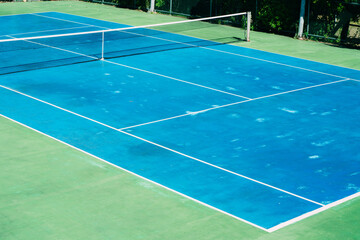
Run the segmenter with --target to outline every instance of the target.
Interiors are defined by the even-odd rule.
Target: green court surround
[[[335,240],[360,239],[360,199],[358,198],[311,217],[272,233],[268,233],[206,207],[105,163],[81,152],[2,117],[0,117],[0,201],[0,240],[17,239],[100,239],[193,240],[213,239],[235,240],[239,239],[250,240],[301,239],[307,240],[318,239]],[[97,4],[67,1],[58,2],[0,3],[0,15],[52,11],[56,11],[134,25],[141,25],[179,20],[170,16],[123,9]],[[256,32],[252,32],[250,43],[244,42],[238,43],[242,46],[353,68],[360,69],[360,51],[356,50],[329,46],[323,43],[303,41],[281,36]],[[214,33],[202,31],[187,31],[190,36],[206,37]]]

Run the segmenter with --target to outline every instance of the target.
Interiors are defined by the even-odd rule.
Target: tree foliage
[[[296,0],[289,0],[285,1],[281,0],[261,0],[257,8],[258,10],[256,16],[255,23],[258,30],[272,32],[291,32],[291,30],[296,29],[297,21],[299,17],[300,1]]]
[[[144,10],[146,11],[149,7],[149,1],[151,0],[113,0],[117,7],[127,8],[134,9],[139,9]]]

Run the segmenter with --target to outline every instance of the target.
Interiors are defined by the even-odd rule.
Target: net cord
[[[237,16],[246,15],[249,13],[245,12],[240,13],[230,14],[212,17],[199,18],[195,19],[172,22],[155,24],[136,26],[121,28],[102,30],[93,31],[85,32],[72,33],[62,34],[51,35],[39,36],[21,38],[17,38],[13,37],[12,39],[6,39],[0,40],[0,43],[7,42],[21,41],[32,40],[50,38],[61,37],[72,36],[76,36],[90,34],[102,33],[103,34],[107,32],[120,31],[130,30],[137,29],[154,27],[170,25],[177,24],[186,23],[209,20],[223,18]],[[249,29],[246,30],[249,32]]]

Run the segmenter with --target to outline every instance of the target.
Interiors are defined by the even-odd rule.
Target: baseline
[[[266,230],[270,233],[285,227],[300,221],[309,217],[317,214],[334,207],[358,197],[360,197],[360,192],[358,192],[356,193],[339,200],[326,205],[320,208],[304,214],[298,217],[292,219],[283,223],[277,225]]]

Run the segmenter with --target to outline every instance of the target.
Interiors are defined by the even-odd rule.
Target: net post
[[[251,20],[251,12],[249,12],[251,11],[247,12],[247,31],[246,29],[247,36],[246,38],[247,42],[250,42],[250,36]]]
[[[100,60],[104,60],[104,35],[105,35],[103,31],[102,33],[102,45],[101,56]]]
[[[172,15],[173,1],[174,0],[170,0],[170,5],[169,14]]]

